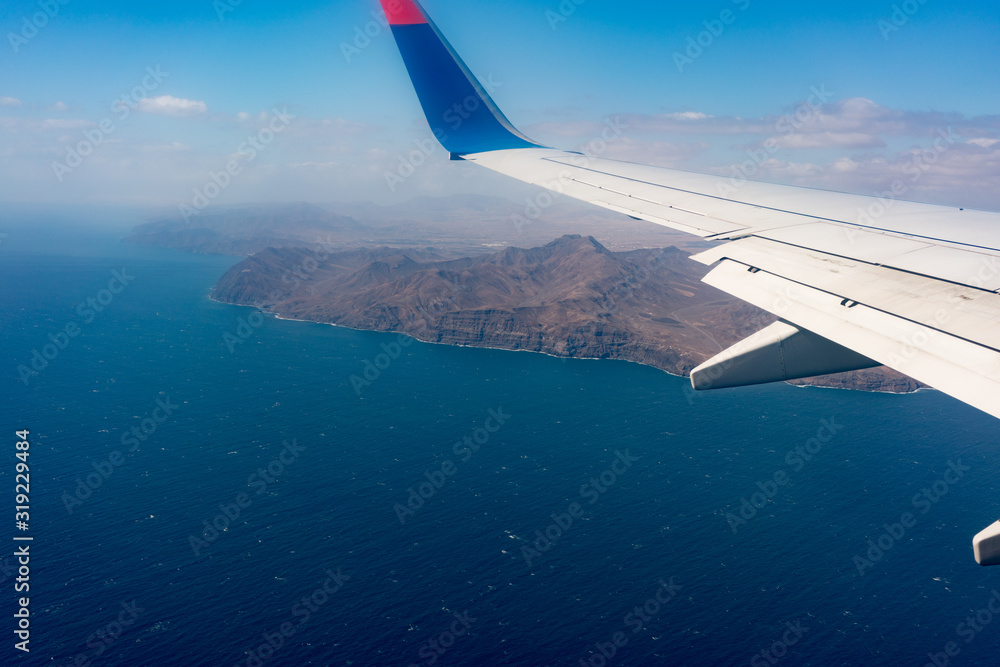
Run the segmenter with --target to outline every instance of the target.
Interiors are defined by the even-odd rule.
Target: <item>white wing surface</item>
[[[755,182],[736,183],[730,179],[592,157],[544,147],[523,136],[507,119],[415,0],[380,0],[432,131],[453,157],[619,213],[724,243],[693,258],[713,267],[704,281],[778,316],[781,320],[693,370],[692,383],[696,389],[720,388],[791,379],[882,365],[889,366],[1000,419],[1000,214]],[[983,564],[1000,564],[1000,521],[975,537],[975,557]]]

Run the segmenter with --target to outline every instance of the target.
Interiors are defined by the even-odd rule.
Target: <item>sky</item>
[[[878,195],[905,177],[906,199],[1000,211],[1000,9],[995,3],[930,0],[806,3],[721,0],[700,3],[594,0],[423,0],[422,5],[514,124],[539,143],[613,158],[735,177]],[[217,204],[284,201],[397,203],[419,196],[476,193],[520,198],[529,187],[471,165],[451,162],[442,148],[434,146],[392,37],[383,24],[377,0],[281,3],[258,0],[205,0],[147,4],[93,0],[6,1],[0,9],[0,202],[180,207],[201,201]],[[235,159],[239,172],[228,179],[223,173]],[[616,128],[611,142],[599,140],[608,126]],[[249,137],[257,137],[259,149],[246,150]]]

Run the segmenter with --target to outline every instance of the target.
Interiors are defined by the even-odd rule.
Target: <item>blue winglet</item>
[[[416,0],[381,0],[393,34],[430,127],[437,139],[454,158],[466,154],[508,149],[542,147],[520,133],[503,114],[487,92],[431,21]]]

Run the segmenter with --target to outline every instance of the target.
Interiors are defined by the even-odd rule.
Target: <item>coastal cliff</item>
[[[212,296],[222,302],[255,306],[276,315],[367,330],[404,333],[427,342],[541,352],[563,357],[626,360],[652,366],[676,375],[686,375],[701,362],[774,321],[775,317],[700,282],[707,269],[675,247],[612,253],[592,237],[566,235],[544,246],[527,249],[509,247],[494,253],[451,259],[432,249],[377,248],[330,252],[314,248],[269,248],[252,255],[229,270],[216,285]],[[809,384],[880,391],[908,392],[920,387],[915,381],[885,368],[808,380]]]

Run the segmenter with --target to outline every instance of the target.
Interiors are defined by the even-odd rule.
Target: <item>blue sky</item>
[[[628,127],[603,155],[730,176],[772,137],[781,148],[750,168],[753,178],[874,194],[917,162],[921,172],[906,198],[997,209],[1000,172],[1000,10],[991,2],[794,3],[729,0],[701,3],[593,0],[424,0],[423,5],[475,73],[498,84],[493,96],[515,124],[535,139],[558,147],[591,149],[606,119],[617,118]],[[236,156],[242,167],[213,201],[403,201],[416,195],[479,192],[519,197],[523,187],[468,165],[449,164],[442,149],[430,153],[411,177],[390,187],[386,178],[428,133],[393,41],[377,21],[378,1],[273,3],[252,0],[184,1],[161,6],[78,0],[44,2],[6,2],[0,10],[0,201],[176,206],[188,201]],[[239,147],[273,120],[275,108],[293,116],[252,161]],[[925,153],[948,127],[954,138],[942,154]],[[803,113],[793,133],[778,131],[783,115]],[[89,140],[93,149],[75,165],[69,151]],[[115,100],[133,91],[126,114]],[[700,37],[703,51],[686,49]],[[367,28],[375,37],[354,41]],[[678,55],[696,56],[678,66]]]

